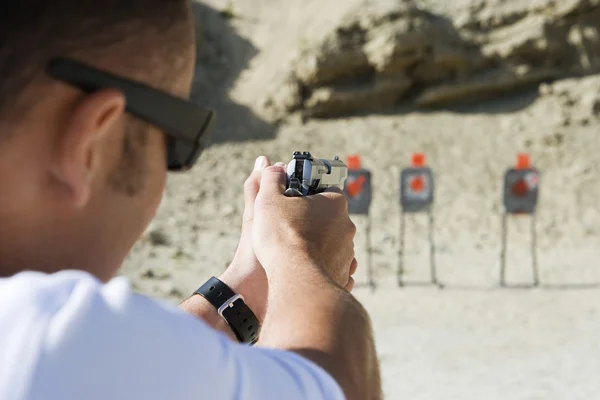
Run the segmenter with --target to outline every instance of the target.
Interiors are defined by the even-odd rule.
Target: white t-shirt
[[[172,306],[132,293],[126,278],[117,278],[104,285],[86,272],[66,271],[50,275],[40,273],[26,272],[0,280],[0,400],[42,399],[47,400],[167,399],[172,400],[228,399],[251,400],[290,399],[331,400],[344,399],[341,389],[326,372],[314,364],[293,353],[243,345],[233,342],[201,321]]]

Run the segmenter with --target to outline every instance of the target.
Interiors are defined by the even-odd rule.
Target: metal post
[[[532,265],[534,285],[536,287],[540,285],[539,271],[538,267],[537,252],[537,243],[536,220],[536,214],[531,214],[531,251]]]
[[[507,239],[507,222],[508,220],[507,213],[503,213],[502,217],[501,230],[501,242],[500,265],[500,286],[505,287],[506,285],[506,261]]]
[[[366,237],[365,241],[367,254],[367,265],[368,283],[370,288],[373,293],[376,288],[374,277],[373,265],[372,265],[371,230],[371,218],[370,214],[367,214],[366,233]]]
[[[500,270],[500,286],[506,287],[506,258],[507,248],[508,226],[508,214],[504,213],[502,217],[501,237]],[[530,247],[531,255],[533,282],[533,286],[536,287],[540,286],[540,281],[538,264],[537,253],[537,243],[536,220],[536,215],[532,213],[530,226],[531,230],[531,249]]]
[[[438,282],[437,273],[437,269],[435,257],[435,252],[434,229],[434,216],[432,211],[430,209],[429,213],[429,227],[428,238],[430,246],[430,263],[431,279],[431,283],[441,288],[443,286]]]
[[[397,273],[397,281],[399,288],[404,286],[403,278],[404,272],[404,256],[405,234],[405,215],[404,211],[401,211],[400,218],[400,226],[399,249],[399,257]]]

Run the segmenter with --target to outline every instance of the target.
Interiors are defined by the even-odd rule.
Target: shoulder
[[[170,329],[161,329],[162,325],[172,326],[173,321],[198,328],[207,327],[201,322],[170,304],[133,293],[128,280],[122,277],[115,278],[106,284],[84,271],[64,271],[54,274],[45,274],[33,272],[25,272],[6,279],[0,279],[0,325],[5,322],[37,324],[45,327],[45,344],[50,346],[68,338],[71,344],[76,336],[86,336],[87,340],[95,340],[102,341],[107,335],[98,335],[98,330],[110,329],[113,334],[123,331],[123,339],[136,333],[141,329],[152,329],[154,335],[169,333]]]
[[[35,272],[23,272],[9,278],[0,279],[0,320],[16,323],[25,319],[29,316],[34,316],[39,320],[44,320],[51,317],[66,304],[70,302],[74,293],[85,291],[89,292],[100,291],[103,284],[91,275],[80,271],[66,271],[54,274],[46,274]]]
[[[23,272],[8,278],[0,278],[0,327],[0,374],[0,398],[22,398],[37,371],[43,354],[54,347],[78,329],[84,329],[86,325],[86,311],[102,303],[109,304],[112,297],[127,297],[130,293],[127,281],[118,279],[106,285],[88,273],[77,271],[65,271],[54,274],[47,274],[35,272]]]
[[[117,278],[105,284],[87,273],[75,271],[66,271],[50,275],[30,272],[22,273],[7,279],[0,279],[0,325],[9,329],[0,329],[0,398],[22,399],[51,398],[77,399],[134,398],[160,399],[179,394],[187,394],[179,398],[189,398],[188,393],[198,394],[198,373],[210,379],[213,366],[206,362],[188,369],[197,360],[204,357],[223,362],[226,339],[199,320],[169,304],[132,293],[129,283],[125,278]]]
[[[90,274],[80,271],[63,271],[55,274],[46,274],[34,272],[23,272],[10,278],[0,279],[0,325],[10,327],[0,332],[0,346],[10,340],[15,342],[26,332],[30,342],[35,342],[34,336],[38,336],[42,350],[51,349],[63,343],[73,344],[77,337],[87,336],[87,340],[102,340],[103,336],[97,334],[98,330],[106,329],[109,325],[114,333],[123,330],[128,331],[130,325],[135,324],[149,328],[153,320],[180,314],[176,308],[133,293],[126,278],[116,278],[105,284]]]
[[[312,363],[290,352],[249,347],[234,343],[199,320],[170,305],[132,293],[127,280],[118,278],[106,284],[85,273],[73,271],[50,275],[23,273],[8,279],[0,279],[0,325],[10,329],[0,329],[0,398],[22,399],[51,398],[78,399],[135,398],[156,399],[193,399],[199,396],[238,399],[277,399],[284,390],[288,399],[343,399],[338,386],[329,375]]]

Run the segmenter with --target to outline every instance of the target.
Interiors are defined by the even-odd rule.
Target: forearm
[[[382,399],[379,369],[370,320],[365,310],[355,298],[318,272],[313,272],[296,279],[282,279],[270,284],[269,303],[259,345],[293,351],[318,364],[332,375],[339,383],[348,399]]]
[[[256,275],[265,273],[261,270],[259,271],[241,268],[236,265],[232,265],[218,278],[228,286],[236,293],[242,294],[247,304],[257,317],[262,324],[264,319],[265,309],[264,301],[259,300],[265,297],[266,287],[261,283],[267,279]],[[179,307],[183,310],[205,321],[208,325],[225,334],[232,340],[237,341],[236,337],[232,330],[226,322],[218,313],[214,306],[201,296],[195,295],[182,302]]]
[[[214,329],[226,334],[231,340],[236,340],[235,335],[224,319],[218,315],[217,311],[212,304],[202,297],[198,295],[194,295],[184,301],[180,304],[179,308],[189,313],[202,320]]]

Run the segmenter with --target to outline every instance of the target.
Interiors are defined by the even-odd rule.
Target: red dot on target
[[[411,180],[410,185],[411,191],[419,193],[423,191],[425,187],[425,183],[422,177],[415,177],[415,178]]]
[[[523,179],[519,180],[513,184],[512,188],[512,192],[514,196],[519,197],[524,197],[528,194],[529,188],[527,182]]]

